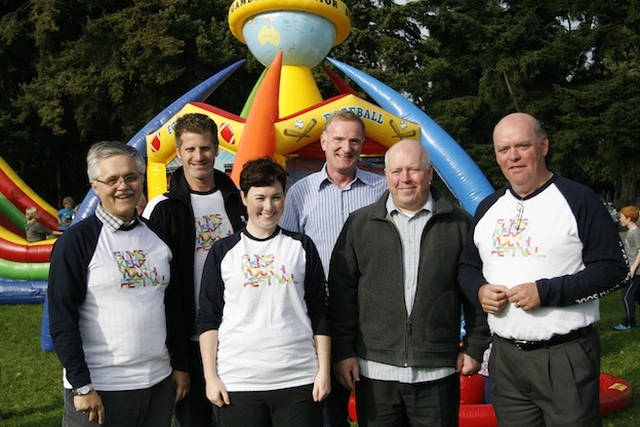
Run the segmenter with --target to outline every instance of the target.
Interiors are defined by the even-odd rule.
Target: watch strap
[[[87,384],[87,385],[73,389],[72,390],[72,394],[75,396],[83,396],[89,394],[93,389],[93,385],[91,384]]]

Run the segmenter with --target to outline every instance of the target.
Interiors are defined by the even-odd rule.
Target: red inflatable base
[[[460,427],[498,427],[493,405],[484,403],[484,379],[482,375],[477,374],[469,377],[464,376],[460,377],[461,398],[459,411]],[[624,410],[630,405],[632,398],[632,391],[630,385],[624,380],[610,374],[600,373],[600,409],[603,416]],[[355,394],[351,393],[348,408],[349,417],[352,421],[357,422],[356,402]]]
[[[484,379],[481,375],[477,374],[470,377],[460,377],[461,386],[460,427],[498,427],[494,411],[493,405],[484,403]],[[632,398],[632,391],[630,385],[624,380],[618,377],[604,373],[600,373],[600,406],[602,417],[625,409],[630,405]]]

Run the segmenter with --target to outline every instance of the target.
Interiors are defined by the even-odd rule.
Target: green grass
[[[60,426],[63,406],[61,380],[61,366],[55,354],[40,351],[40,328],[43,305],[0,305],[0,409],[3,419],[0,423],[3,427],[47,427]]]
[[[40,351],[40,326],[42,310],[42,305],[0,305],[0,409],[3,419],[0,423],[3,427],[54,427],[60,425],[63,407],[61,381],[61,367],[54,353],[48,353]],[[640,329],[622,332],[614,331],[612,327],[620,322],[623,312],[620,293],[617,292],[601,300],[601,319],[597,326],[600,332],[602,347],[602,371],[624,378],[636,390],[631,406],[623,412],[606,417],[603,421],[604,427],[626,427],[640,424],[640,343]]]
[[[640,425],[640,329],[634,329],[627,331],[613,331],[613,326],[620,323],[624,314],[620,292],[618,291],[601,300],[601,318],[597,325],[601,340],[601,371],[615,375],[624,379],[630,384],[633,391],[633,398],[630,407],[623,411],[603,418],[603,427],[624,427]],[[640,317],[640,309],[637,313]]]

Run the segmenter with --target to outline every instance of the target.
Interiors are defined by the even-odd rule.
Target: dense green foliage
[[[640,150],[635,138],[640,132],[640,3],[625,1],[613,4],[601,0],[540,2],[531,0],[470,2],[461,0],[412,1],[400,5],[391,0],[346,0],[352,12],[352,35],[331,51],[330,56],[362,69],[407,96],[452,135],[474,159],[493,184],[500,185],[504,182],[492,156],[491,133],[494,124],[508,112],[523,111],[536,115],[550,135],[551,145],[550,168],[568,177],[584,182],[619,204],[636,201]],[[188,89],[238,59],[247,58],[247,64],[206,101],[237,114],[263,68],[231,34],[225,18],[231,0],[138,0],[133,2],[113,0],[32,0],[22,3],[0,0],[0,154],[42,197],[55,204],[68,193],[80,198],[86,190],[83,156],[89,144],[100,139],[127,140],[151,118]],[[319,68],[315,72],[324,95],[336,94]]]
[[[246,47],[232,37],[226,22],[228,1],[156,0],[130,1],[66,1],[32,0],[18,6],[13,2],[1,0],[0,7],[0,121],[3,131],[0,137],[0,153],[22,178],[50,203],[59,204],[61,198],[68,194],[81,198],[87,190],[84,157],[90,143],[105,139],[126,141],[160,111],[193,86],[230,64],[247,56]],[[239,81],[220,88],[211,102],[230,110],[240,110],[243,101],[233,90],[238,84],[247,86],[260,72],[255,61],[251,61],[232,78]]]

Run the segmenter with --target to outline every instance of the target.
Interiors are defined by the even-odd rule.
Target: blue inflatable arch
[[[421,142],[428,150],[434,167],[438,174],[467,211],[473,215],[480,201],[493,192],[493,188],[484,175],[473,161],[459,145],[436,123],[426,114],[416,106],[390,87],[370,76],[350,66],[331,58],[326,58],[334,65],[354,81],[377,103],[384,109],[403,118],[418,123],[421,127]]]

